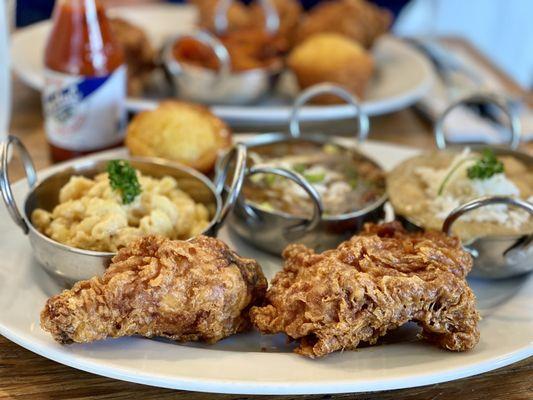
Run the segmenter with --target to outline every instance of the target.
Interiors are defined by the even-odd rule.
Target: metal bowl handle
[[[228,28],[228,18],[227,18],[229,10],[234,0],[219,0],[215,10],[214,22],[215,32],[219,34],[222,34],[226,32]],[[260,3],[263,9],[265,16],[265,27],[267,32],[272,35],[277,33],[280,25],[280,21],[278,13],[271,0],[260,0]]]
[[[37,176],[35,168],[30,155],[26,148],[18,138],[13,136],[8,136],[6,140],[1,144],[0,155],[0,161],[1,165],[0,174],[0,191],[5,204],[13,221],[23,230],[24,234],[27,234],[29,230],[28,225],[20,213],[14,198],[9,179],[8,167],[9,157],[9,153],[12,146],[16,146],[21,156],[30,189],[33,189],[37,181]]]
[[[289,133],[293,138],[297,138],[301,136],[300,122],[299,118],[301,109],[307,102],[318,95],[329,94],[336,95],[350,105],[355,109],[355,117],[358,123],[357,142],[361,143],[367,138],[369,130],[369,119],[367,114],[363,111],[359,102],[353,94],[340,86],[330,83],[322,83],[310,87],[302,92],[296,99],[294,102],[290,117],[289,128]]]
[[[216,234],[229,214],[233,209],[241,192],[246,170],[247,150],[246,146],[242,143],[238,143],[218,161],[216,167],[216,174],[214,180],[214,184],[217,192],[222,198],[231,163],[235,159],[235,163],[233,177],[229,188],[217,219],[211,230]]]
[[[262,167],[251,167],[248,171],[246,175],[249,176],[260,173],[267,174],[271,174],[283,177],[292,181],[299,185],[309,196],[313,204],[313,214],[310,219],[287,228],[285,234],[289,234],[294,239],[314,229],[318,225],[322,218],[323,210],[323,206],[320,194],[316,190],[304,177],[297,173],[283,168],[273,167]]]
[[[174,36],[166,43],[164,51],[164,59],[174,61],[168,65],[173,69],[171,72],[177,75],[181,73],[183,69],[180,62],[176,60],[172,53],[173,45],[178,41],[185,38],[191,38],[209,47],[216,56],[218,63],[217,78],[218,76],[219,81],[231,73],[231,59],[228,51],[224,44],[217,38],[213,35],[206,31],[198,31]]]
[[[487,196],[470,201],[452,210],[443,223],[442,231],[447,234],[450,234],[453,223],[464,214],[468,212],[484,206],[495,204],[503,204],[515,206],[524,209],[533,215],[533,204],[527,201],[510,197],[500,196]]]
[[[509,107],[495,95],[479,94],[475,94],[458,100],[449,105],[439,117],[435,123],[434,132],[437,148],[442,150],[446,148],[446,139],[444,129],[444,122],[447,116],[457,107],[468,103],[474,102],[494,105],[504,112],[508,119],[509,124],[509,128],[511,135],[509,144],[512,149],[516,149],[520,143],[521,131],[520,121],[515,111],[510,107]]]

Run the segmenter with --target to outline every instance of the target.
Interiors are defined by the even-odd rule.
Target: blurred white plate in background
[[[376,61],[377,71],[369,87],[363,106],[364,110],[371,115],[384,114],[404,108],[416,102],[430,89],[433,80],[432,70],[426,59],[404,42],[391,36],[385,35],[377,42],[373,50]],[[159,46],[167,37],[180,32],[186,32],[195,29],[196,12],[191,6],[183,5],[155,4],[142,6],[114,8],[111,13],[131,21],[144,29],[155,46]],[[232,124],[248,124],[252,123],[273,124],[284,123],[288,120],[292,98],[297,91],[295,80],[291,74],[284,74],[276,90],[259,103],[245,106],[234,106],[216,105],[211,107],[214,112]],[[13,34],[11,50],[14,70],[24,82],[39,91],[43,85],[43,52],[51,21],[44,21],[19,30]],[[314,121],[348,118],[354,114],[350,106],[336,105],[334,106],[308,106],[303,109],[301,115],[303,120]],[[127,105],[129,110],[136,112],[153,108],[162,97],[148,96],[141,98],[128,98]]]

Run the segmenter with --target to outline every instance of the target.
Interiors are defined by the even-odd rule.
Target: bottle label
[[[45,86],[42,96],[45,121],[45,128],[48,141],[55,146],[63,149],[77,151],[90,151],[105,148],[119,143],[123,138],[126,119],[125,101],[126,93],[126,68],[123,64],[109,75],[94,77],[76,76],[64,74],[49,70],[45,70]]]

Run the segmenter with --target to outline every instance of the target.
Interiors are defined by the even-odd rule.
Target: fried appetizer
[[[300,43],[314,34],[327,32],[338,33],[346,36],[358,42],[366,48],[370,48],[378,37],[387,31],[391,23],[392,19],[391,15],[387,10],[382,9],[371,3],[364,0],[335,0],[321,3],[320,3],[309,12],[302,21],[297,32],[297,39]]]
[[[141,94],[148,80],[151,73],[155,68],[155,57],[156,53],[144,31],[139,27],[121,18],[110,18],[110,25],[114,36],[121,45],[123,49],[127,67],[128,81],[128,94],[133,96]]]
[[[177,101],[168,101],[160,104],[157,109],[137,114],[128,126],[125,143],[131,154],[138,156],[148,156],[159,157],[179,162],[206,173],[212,170],[216,161],[219,151],[228,148],[231,144],[231,134],[229,129],[223,121],[211,113],[206,107]]]
[[[338,34],[323,33],[313,36],[294,48],[288,57],[288,65],[295,74],[301,88],[303,89],[322,82],[330,82],[339,84],[360,98],[364,98],[365,90],[374,70],[374,62],[372,56],[362,47],[358,43]],[[316,103],[337,103],[342,100],[332,95],[323,95],[316,98]]]
[[[241,72],[259,68],[275,68],[281,66],[281,58],[282,48],[277,45],[284,45],[260,29],[251,28],[241,30],[237,32],[232,32],[218,38],[225,46],[230,56],[231,68],[232,72]],[[174,58],[181,63],[196,65],[200,67],[214,70],[218,70],[219,66],[219,62],[213,50],[209,47],[193,38],[185,37],[176,41],[173,46],[172,51]]]
[[[296,39],[296,34],[301,17],[304,12],[299,0],[272,0],[272,4],[279,16],[279,28],[277,34],[278,40],[283,42],[286,49],[290,48]],[[250,7],[251,16],[251,20],[254,26],[259,26],[263,27],[265,24],[264,15],[264,11],[260,1],[256,0]]]
[[[213,343],[250,327],[248,310],[252,305],[261,303],[267,287],[267,282],[258,263],[254,260],[243,258],[239,256],[218,239],[200,236],[190,241],[175,241],[156,236],[148,236],[133,242],[119,251],[103,276],[76,283],[73,288],[50,298],[41,314],[41,327],[61,343],[85,343],[112,337],[139,335],[147,337],[164,337],[179,341],[202,341]]]
[[[227,32],[237,31],[244,28],[249,28],[252,24],[251,16],[247,6],[239,1],[233,1],[230,6],[227,13]],[[215,28],[214,21],[216,12],[216,8],[220,0],[189,0],[190,3],[197,7],[198,13],[198,25],[202,28],[215,32]]]
[[[475,296],[464,280],[472,265],[471,256],[463,250],[459,240],[436,231],[424,233],[407,233],[398,222],[380,225],[367,225],[363,233],[341,244],[335,249],[318,254],[302,245],[296,244],[288,246],[283,253],[284,269],[275,276],[267,293],[265,306],[251,308],[251,321],[261,332],[270,334],[282,332],[300,343],[295,352],[311,358],[319,357],[338,350],[354,349],[362,343],[375,344],[378,338],[410,321],[416,321],[422,328],[421,337],[445,349],[459,351],[471,349],[477,344],[479,337],[477,325],[479,317],[475,307]]]

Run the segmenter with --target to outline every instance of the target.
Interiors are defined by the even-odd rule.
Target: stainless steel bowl
[[[305,182],[304,187],[312,200],[314,207],[314,215],[308,219],[278,211],[266,210],[240,196],[230,218],[230,226],[239,236],[261,249],[274,254],[280,254],[287,245],[294,242],[302,243],[319,251],[332,248],[359,231],[365,222],[376,222],[384,217],[385,191],[379,199],[361,210],[335,216],[323,215],[319,196],[312,186],[301,175],[292,173],[301,181]],[[367,136],[369,125],[368,117],[362,112],[358,103],[350,93],[339,87],[331,84],[319,84],[304,91],[295,102],[290,123],[290,136],[280,133],[259,135],[256,139],[245,142],[249,150],[264,148],[268,146],[285,145],[289,143],[309,143],[321,146],[331,142],[331,138],[321,134],[308,135],[304,138],[300,138],[299,115],[299,110],[307,101],[316,96],[327,93],[337,95],[354,107],[359,127],[357,142],[362,142]],[[359,153],[361,158],[381,168],[378,164]],[[338,147],[348,148],[335,143]]]
[[[533,270],[533,233],[522,235],[490,236],[478,238],[463,246],[472,256],[475,263],[470,276],[486,278],[506,278],[524,274]],[[492,204],[504,204],[521,208],[527,211],[533,216],[533,204],[523,200],[508,197],[492,196],[473,200],[460,206],[451,212],[444,222],[442,229],[446,234],[450,234],[453,223],[464,214],[472,210]]]
[[[464,248],[473,256],[474,266],[470,276],[494,279],[512,277],[533,271],[533,233],[525,234],[498,236],[486,236],[477,238],[468,243],[464,243]],[[442,114],[436,122],[434,131],[437,147],[441,150],[447,149],[447,144],[444,129],[444,121],[454,108],[471,102],[484,103],[494,105],[505,113],[508,119],[510,134],[508,148],[501,146],[482,145],[478,144],[469,146],[475,151],[480,151],[485,148],[491,148],[496,155],[505,155],[514,157],[527,165],[533,165],[533,156],[515,150],[520,142],[520,124],[518,118],[512,110],[496,96],[480,94],[476,94],[452,103]],[[442,230],[446,233],[450,234],[453,223],[462,215],[472,210],[492,204],[503,204],[524,209],[533,215],[533,204],[520,199],[498,196],[489,196],[470,201],[458,207],[450,213],[444,221]],[[411,220],[402,216],[410,225],[420,228]]]
[[[197,31],[192,33],[177,35],[168,40],[163,49],[163,62],[177,93],[180,97],[191,101],[209,104],[225,104],[238,105],[256,102],[272,88],[283,67],[281,60],[271,66],[236,72],[231,71],[231,61],[230,56],[224,44],[213,35],[205,31]],[[186,63],[180,63],[173,55],[173,47],[176,42],[187,37],[194,39],[211,48],[217,58],[219,67],[217,71]],[[231,0],[218,1],[215,17],[215,29],[220,35],[227,30],[227,12],[232,2]],[[266,17],[266,28],[269,33],[275,34],[279,26],[279,20],[276,10],[268,0],[261,1]]]
[[[38,182],[36,172],[28,152],[21,142],[16,137],[10,136],[2,145],[0,155],[2,169],[0,173],[0,188],[3,199],[13,220],[29,238],[37,261],[50,273],[70,283],[102,274],[110,263],[114,253],[85,250],[62,244],[51,239],[37,230],[31,223],[31,214],[37,208],[52,210],[58,203],[59,190],[66,184],[72,175],[81,175],[91,177],[105,171],[107,162],[111,159],[82,160]],[[235,169],[228,192],[224,199],[211,181],[205,176],[191,168],[159,159],[147,158],[127,157],[133,167],[150,176],[156,177],[171,176],[179,182],[180,189],[184,190],[197,202],[205,204],[211,211],[211,219],[209,225],[201,234],[214,236],[235,204],[243,183],[246,160],[246,148],[242,145],[237,145],[229,154],[235,160],[233,164]],[[12,193],[8,173],[8,154],[12,146],[16,146],[21,154],[30,189],[24,201],[22,211],[18,208]],[[227,165],[217,171],[216,181],[224,181],[229,169]]]

